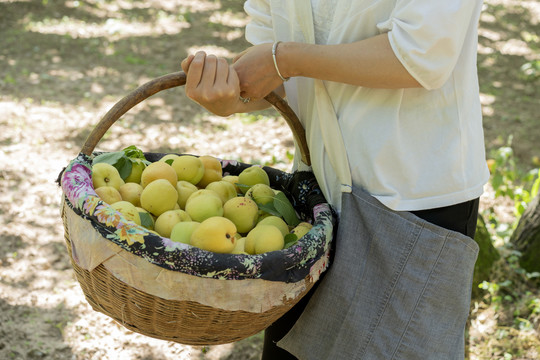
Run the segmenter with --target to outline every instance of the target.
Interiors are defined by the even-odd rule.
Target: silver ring
[[[243,103],[247,103],[250,102],[251,99],[249,97],[245,98],[241,96],[239,96],[239,98]]]

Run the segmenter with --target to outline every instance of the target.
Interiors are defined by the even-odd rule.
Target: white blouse
[[[486,165],[476,62],[477,40],[477,26],[483,0],[460,0],[444,1],[422,0],[343,0],[335,2],[325,43],[332,44],[349,43],[386,32],[396,56],[409,72],[424,87],[416,89],[376,89],[299,77],[291,79],[285,85],[288,103],[299,116],[305,128],[312,161],[312,168],[328,201],[340,211],[341,191],[346,191],[351,183],[366,190],[391,209],[411,211],[446,206],[469,200],[480,196],[490,175]],[[311,7],[311,0],[247,0],[244,7],[251,19],[246,28],[246,39],[254,45],[278,40],[315,43],[320,35],[321,23],[314,27],[315,19],[320,20],[326,14],[317,14],[317,8],[324,12],[325,6]],[[295,167],[303,169],[305,165],[295,160]]]
[[[327,44],[328,38],[331,30],[332,22],[338,0],[311,0],[312,11],[315,39],[315,44]]]

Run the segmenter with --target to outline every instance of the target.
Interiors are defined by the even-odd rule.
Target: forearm
[[[277,60],[280,71],[286,77],[301,76],[349,84],[359,86],[375,88],[408,88],[421,86],[408,72],[395,55],[390,45],[387,34],[384,34],[353,43],[334,45],[319,45],[290,42],[280,43],[277,52]]]

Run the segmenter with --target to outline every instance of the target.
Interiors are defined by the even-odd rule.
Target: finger
[[[199,85],[206,88],[210,88],[214,86],[216,78],[217,61],[217,57],[214,55],[207,55],[204,64],[204,70],[202,74],[202,78]]]
[[[195,92],[201,81],[201,78],[203,73],[206,54],[205,52],[197,52],[190,63],[189,72],[187,72],[185,90],[188,97],[192,98],[195,96]]]
[[[240,81],[238,75],[235,70],[233,66],[231,65],[228,72],[227,84],[237,92],[235,95],[237,97],[241,96],[240,95]]]
[[[181,62],[181,67],[183,71],[187,74],[188,71],[192,61],[194,59],[194,55],[191,54]]]
[[[222,58],[218,58],[217,61],[216,73],[215,84],[227,84],[228,75],[229,71],[229,66],[226,59]]]
[[[218,67],[216,71],[216,82],[220,91],[220,97],[224,100],[228,101],[233,100],[239,100],[239,87],[237,82],[230,81],[231,71],[235,72],[225,59],[218,59]],[[233,77],[237,74],[232,74]]]

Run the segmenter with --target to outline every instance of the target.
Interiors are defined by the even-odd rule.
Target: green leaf
[[[141,223],[142,226],[148,229],[150,229],[152,228],[154,224],[153,220],[149,214],[145,212],[139,212]]]
[[[531,190],[530,195],[531,193],[531,199],[534,199],[537,195],[539,193],[540,187],[540,170],[538,170],[538,177],[533,184]]]
[[[172,164],[174,161],[174,159],[167,159],[166,161],[165,159],[165,163],[169,164],[167,165],[172,165]]]
[[[134,144],[123,149],[124,154],[129,158],[132,159],[141,159],[146,160],[145,155],[144,157],[144,152],[135,146]]]
[[[100,163],[107,163],[115,167],[118,171],[120,175],[124,180],[130,175],[132,168],[132,160],[127,157],[123,151],[118,152],[114,152],[101,154],[97,156],[93,159],[93,164]]]
[[[522,201],[520,201],[515,203],[515,207],[514,212],[517,217],[519,217],[523,214],[526,209],[526,202]]]
[[[124,152],[121,151],[117,152],[104,153],[97,156],[93,159],[93,164],[100,163],[106,163],[110,164],[114,166],[119,160],[125,156]]]
[[[120,174],[120,175],[124,181],[131,173],[132,167],[132,161],[128,158],[124,156],[124,157],[120,158],[114,166],[116,167]]]
[[[294,208],[286,196],[283,192],[279,191],[274,198],[273,204],[276,209],[281,215],[289,226],[296,226],[302,221],[297,217],[296,212]]]
[[[282,217],[281,213],[275,208],[273,203],[269,203],[265,204],[257,204],[260,210],[262,210],[270,214],[275,216]]]
[[[234,184],[245,194],[248,190],[249,190],[250,186],[245,184],[237,183]]]
[[[492,178],[492,185],[495,190],[497,190],[503,183],[503,176],[499,173],[495,173]]]
[[[295,244],[298,240],[298,236],[297,235],[293,233],[288,233],[290,234],[285,235],[284,240],[284,249],[288,248]]]

